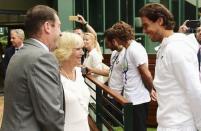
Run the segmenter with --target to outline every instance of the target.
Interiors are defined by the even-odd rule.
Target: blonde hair
[[[83,39],[78,35],[74,33],[68,32],[62,32],[61,36],[58,40],[58,44],[57,42],[58,46],[57,49],[55,49],[54,53],[59,62],[60,65],[62,65],[62,64],[66,59],[67,61],[69,57],[72,53],[73,48],[75,48],[79,46],[83,46],[84,44]]]
[[[89,32],[85,32],[87,33],[84,33],[84,35],[88,35],[89,36],[93,39],[94,47],[94,49],[95,47],[97,51],[103,60],[103,57],[101,49],[99,44],[97,40],[97,37],[93,34]]]

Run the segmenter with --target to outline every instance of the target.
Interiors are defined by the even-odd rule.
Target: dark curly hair
[[[163,20],[163,25],[165,28],[165,29],[169,30],[173,30],[175,26],[175,23],[174,18],[172,14],[164,5],[157,3],[151,3],[147,4],[139,10],[139,13],[140,17],[146,17],[150,20],[154,22],[157,22],[155,21],[159,18],[162,18]]]
[[[126,42],[126,41],[134,39],[135,37],[134,29],[128,24],[122,21],[118,21],[120,22],[115,23],[112,27],[106,30],[104,34],[104,37],[107,38],[108,41],[112,41],[112,39],[118,38],[120,40]]]

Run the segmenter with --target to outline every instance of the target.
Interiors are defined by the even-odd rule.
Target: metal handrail
[[[111,89],[109,87],[95,79],[92,75],[86,75],[85,78],[92,82],[96,87],[95,91],[96,95],[96,100],[95,98],[96,103],[96,107],[95,111],[93,108],[92,110],[96,116],[96,120],[94,120],[96,123],[97,127],[100,131],[104,130],[102,129],[103,125],[110,130],[116,131],[112,128],[112,125],[107,120],[104,116],[106,114],[116,123],[118,124],[118,127],[122,127],[122,130],[125,131],[133,131],[133,104],[130,102],[125,98]],[[106,110],[108,109],[104,107],[104,102],[108,102],[106,103],[110,104],[112,103],[106,101],[104,97],[105,94],[110,96],[113,97],[114,101],[118,102],[122,107],[122,113],[119,114],[121,114],[123,119],[123,123],[121,123],[111,114],[109,114],[110,111]],[[117,109],[117,107],[115,107],[115,105],[110,106]],[[90,86],[90,84],[87,85]],[[89,108],[91,107],[90,105]]]
[[[129,101],[125,98],[119,94],[110,89],[109,87],[102,83],[98,81],[91,75],[86,75],[86,79],[87,78],[96,85],[96,87],[100,88],[102,90],[108,94],[112,97],[118,102],[122,105],[129,103]]]

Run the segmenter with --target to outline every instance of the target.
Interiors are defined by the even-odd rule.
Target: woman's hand
[[[78,15],[78,20],[75,22],[78,22],[84,25],[85,24],[87,23],[83,16],[78,14],[77,17]]]
[[[94,72],[93,68],[89,67],[85,67],[87,68],[87,74],[91,74],[94,73]]]

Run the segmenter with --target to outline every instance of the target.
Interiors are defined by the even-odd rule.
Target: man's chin
[[[151,39],[153,43],[154,42],[159,42],[157,40],[153,39]]]
[[[153,38],[150,38],[152,42],[160,42],[161,40]]]

